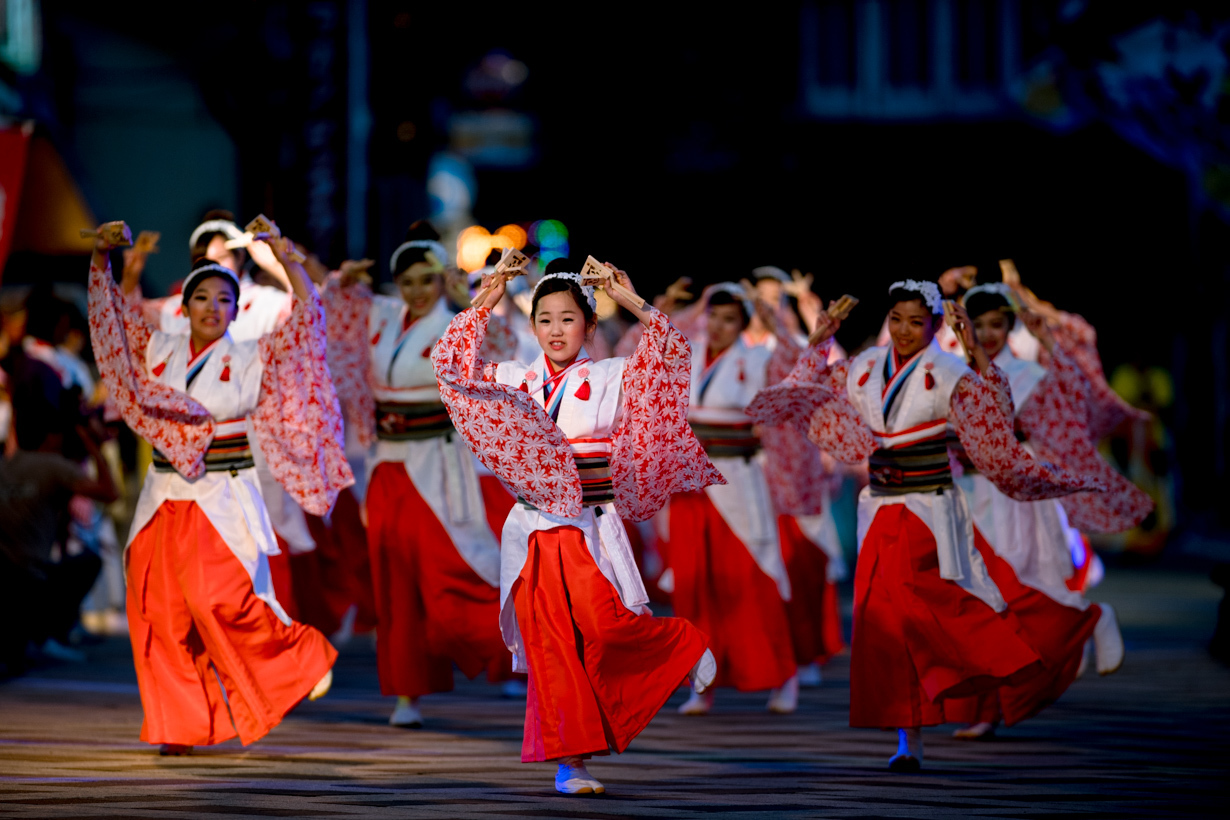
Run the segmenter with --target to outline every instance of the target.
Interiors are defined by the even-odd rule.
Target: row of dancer
[[[754,432],[743,411],[766,383],[771,359],[789,363],[803,354],[797,339],[788,336],[767,358],[742,340],[755,309],[736,288],[717,289],[703,303],[703,335],[691,350],[661,313],[621,303],[639,317],[645,330],[630,359],[587,360],[581,348],[595,325],[591,295],[565,271],[550,271],[533,295],[530,316],[543,353],[537,363],[505,363],[503,391],[482,382],[501,383],[499,367],[482,367],[478,351],[505,284],[496,282],[474,308],[455,318],[440,307],[447,255],[434,238],[411,238],[393,257],[404,304],[379,301],[342,273],[333,277],[324,293],[330,340],[359,339],[359,344],[333,344],[330,359],[343,401],[386,433],[384,455],[374,459],[367,507],[372,559],[398,549],[403,575],[387,577],[411,585],[410,603],[397,626],[392,621],[380,637],[382,687],[407,699],[398,708],[417,711],[415,697],[450,686],[453,661],[469,674],[486,669],[502,677],[501,650],[490,651],[493,613],[518,668],[530,672],[525,760],[561,759],[557,786],[568,792],[601,789],[584,769],[583,756],[624,747],[689,671],[699,691],[716,682],[735,685],[749,655],[740,651],[754,623],[770,645],[772,680],[745,684],[745,688],[778,688],[776,703],[789,702],[796,665],[816,656],[794,652],[792,626],[804,621],[782,614],[791,579],[786,567],[790,540],[767,498],[768,484],[755,462]],[[646,620],[638,615],[622,625],[603,622],[613,611],[575,612],[576,596],[557,593],[573,582],[590,590],[612,589],[621,604],[612,614],[644,613],[645,593],[618,512],[644,519],[664,508],[671,493],[668,562],[675,586],[677,610],[712,631],[707,638],[683,622]],[[472,465],[454,445],[465,440],[486,466],[519,496],[502,528],[503,551],[481,550],[501,509],[484,499]],[[593,624],[595,647],[578,666],[560,662],[558,626],[566,619]],[[1022,479],[1032,494],[1062,493],[1084,485],[1060,472],[1036,464]],[[718,602],[744,607],[751,619],[723,623]],[[341,374],[365,373],[369,367],[374,378],[346,395]],[[797,389],[800,372],[818,366],[812,349],[782,388]],[[725,503],[713,490],[733,486],[744,489],[743,505]],[[643,435],[674,444],[642,452],[631,444]],[[661,378],[645,375],[656,370],[674,375],[676,389],[661,396]],[[407,659],[408,683],[394,683],[398,653]],[[933,704],[965,691],[958,685],[928,696]],[[919,349],[900,351],[894,335],[894,351],[907,359],[933,347],[928,337]],[[893,725],[909,731],[927,721],[895,716]],[[680,412],[672,417],[645,411],[671,401]],[[857,608],[854,654],[876,642],[862,639]],[[634,681],[639,700],[621,697],[621,680]],[[426,539],[405,521],[440,525]],[[335,349],[348,350],[358,368],[343,369]],[[1010,621],[989,593],[992,622]],[[798,421],[775,419],[778,429],[800,435]],[[933,391],[935,362],[929,362],[922,390]],[[379,482],[387,485],[382,509],[370,494]],[[969,447],[971,462],[987,461],[987,448]],[[450,344],[435,344],[431,313]],[[916,696],[903,672],[899,697]],[[988,417],[1005,406],[973,402]],[[722,587],[722,574],[754,583]],[[693,404],[691,426],[680,426],[688,400]],[[802,585],[803,600],[815,598],[818,584]],[[951,559],[963,546],[947,544],[939,555]],[[897,385],[907,383],[914,369],[907,360]],[[434,363],[439,389],[422,377]],[[453,426],[439,419],[442,402],[452,414]],[[1041,660],[996,678],[1001,683]],[[773,312],[761,310],[761,323],[774,324]],[[747,497],[766,502],[748,511]],[[880,499],[878,507],[910,506]],[[283,247],[274,254],[288,271]],[[712,458],[703,456],[694,428]],[[420,504],[412,518],[401,508]],[[416,634],[405,635],[404,624],[416,625]],[[577,710],[575,720],[562,720],[569,709]],[[976,371],[996,379],[989,365]],[[432,618],[453,608],[454,618]],[[527,632],[526,618],[541,622]],[[185,306],[196,297],[185,288]],[[188,354],[200,353],[189,339]],[[527,448],[538,457],[527,464]],[[713,645],[721,660],[704,650]],[[250,573],[253,590],[260,572]],[[817,310],[815,323],[828,324]],[[518,592],[529,602],[521,610]]]

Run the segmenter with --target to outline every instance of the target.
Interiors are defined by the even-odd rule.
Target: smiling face
[[[236,296],[231,284],[219,276],[211,276],[198,283],[186,302],[192,340],[198,349],[214,341],[223,335],[236,314],[237,305]]]
[[[735,343],[745,328],[744,314],[738,304],[724,304],[710,305],[706,311],[707,322],[706,326],[708,339],[708,346],[713,355],[725,350]]]
[[[973,319],[974,332],[979,345],[986,351],[989,358],[994,359],[1005,346],[1011,327],[1011,321],[1005,311],[1001,309],[992,309],[981,314]]]
[[[888,329],[895,350],[900,357],[909,358],[929,345],[934,336],[936,319],[920,299],[899,302],[892,307],[888,315]]]
[[[426,262],[416,262],[396,277],[396,284],[412,318],[419,318],[429,313],[443,293],[443,277],[434,266]]]
[[[583,346],[591,328],[587,326],[584,314],[571,293],[563,291],[546,294],[539,299],[532,320],[533,331],[546,356],[557,368],[569,365],[576,357]]]

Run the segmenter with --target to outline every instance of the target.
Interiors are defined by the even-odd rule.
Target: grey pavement
[[[595,760],[590,768],[609,788],[605,797],[565,797],[553,793],[551,765],[519,763],[523,702],[502,699],[492,685],[459,680],[456,692],[424,699],[425,730],[395,730],[386,724],[393,700],[378,696],[371,642],[359,637],[341,654],[334,691],[320,702],[302,705],[266,738],[246,749],[233,741],[184,758],[162,758],[137,739],[141,714],[127,642],[117,638],[90,649],[90,664],[41,667],[26,677],[0,684],[0,818],[74,818],[305,817],[310,818],[501,817],[883,817],[1084,818],[1224,816],[1230,795],[1230,671],[1210,660],[1202,648],[1211,631],[1220,591],[1199,574],[1151,569],[1114,569],[1091,597],[1112,602],[1119,610],[1128,644],[1128,661],[1119,673],[1102,679],[1090,673],[1045,713],[982,744],[952,740],[949,726],[926,730],[926,768],[918,775],[891,775],[884,766],[896,743],[892,734],[847,728],[848,661],[841,656],[826,668],[823,687],[803,691],[799,711],[790,717],[764,713],[764,695],[720,691],[713,715],[687,719],[674,713],[681,691],[624,755]]]

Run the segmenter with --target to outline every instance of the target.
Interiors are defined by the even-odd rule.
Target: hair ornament
[[[394,274],[398,273],[396,262],[403,251],[416,248],[421,248],[426,250],[425,256],[430,264],[438,270],[432,272],[442,272],[449,262],[449,255],[443,244],[434,240],[412,240],[403,243],[396,248],[390,258],[390,271]]]
[[[749,319],[756,315],[754,305],[746,290],[742,285],[732,282],[721,282],[712,286],[712,291],[720,291],[728,293],[736,297],[740,302],[746,314]]]
[[[889,292],[900,289],[919,294],[933,315],[939,315],[943,313],[943,300],[941,292],[936,282],[907,279],[907,280],[894,282],[889,288]]]
[[[1020,312],[1021,306],[1012,288],[1003,282],[992,282],[978,285],[969,289],[962,298],[961,305],[966,305],[970,297],[982,293],[997,295],[1005,299],[1008,303],[1010,309],[1015,312]]]
[[[185,281],[181,295],[181,300],[186,303],[200,282],[210,276],[221,276],[231,282],[237,297],[240,290],[240,284],[239,279],[235,272],[230,269],[215,262],[196,267],[192,270]]]
[[[579,287],[582,294],[585,298],[591,309],[596,312],[597,308],[597,301],[595,295],[595,288],[591,286],[582,285],[582,279],[579,273],[571,272],[557,272],[542,276],[535,285],[533,295],[536,295],[538,290],[543,283],[551,279],[563,279],[574,283]]]
[[[221,219],[206,220],[196,227],[190,235],[189,246],[190,250],[194,249],[199,238],[206,233],[223,233],[230,241],[244,238],[244,233],[233,221]]]

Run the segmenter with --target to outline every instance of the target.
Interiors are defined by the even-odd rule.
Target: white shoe
[[[1124,644],[1115,613],[1109,604],[1099,604],[1102,612],[1093,633],[1096,667],[1099,675],[1108,675],[1118,670],[1123,663],[1125,652]]]
[[[823,678],[821,669],[818,663],[813,663],[804,666],[798,667],[797,674],[799,685],[806,688],[813,688],[821,686],[823,682]]]
[[[512,699],[525,698],[528,694],[528,689],[526,683],[519,679],[512,679],[503,683],[501,687],[501,695],[505,698]]]
[[[710,649],[707,648],[689,673],[689,678],[694,694],[703,694],[712,684],[716,675],[716,660]]]
[[[397,706],[388,723],[392,726],[403,728],[421,728],[423,724],[423,718],[417,707],[416,702],[404,697],[399,697]]]
[[[569,758],[560,762],[555,781],[555,787],[558,792],[566,794],[601,794],[605,792],[605,786],[588,772],[583,761],[577,758]]]
[[[1090,659],[1093,653],[1093,641],[1091,637],[1085,643],[1082,649],[1081,659],[1076,672],[1076,678],[1082,677],[1088,669]]]
[[[994,739],[997,727],[996,723],[984,721],[972,724],[968,726],[958,729],[953,732],[953,738],[963,740],[989,740]]]
[[[308,701],[314,701],[324,696],[330,690],[333,680],[333,674],[330,668],[313,688],[308,696]]]
[[[702,694],[693,692],[689,699],[679,707],[678,713],[684,715],[704,715],[708,714],[712,706],[714,697],[714,693],[710,691]]]
[[[799,679],[797,673],[784,683],[782,687],[771,691],[766,707],[768,711],[778,714],[790,714],[796,711],[798,703]]]

